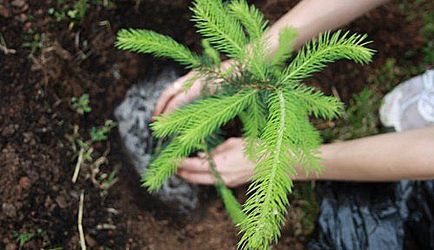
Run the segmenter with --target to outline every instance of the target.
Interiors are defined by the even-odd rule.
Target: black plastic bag
[[[339,182],[319,182],[316,189],[320,211],[317,223],[316,231],[313,238],[308,244],[308,249],[360,250],[371,249],[391,250],[406,249],[434,249],[434,225],[433,221],[434,211],[434,181],[403,181],[395,183],[361,183]]]

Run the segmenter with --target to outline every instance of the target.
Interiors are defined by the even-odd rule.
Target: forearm
[[[386,0],[363,0],[359,1],[349,0],[303,0],[297,5],[282,17],[268,30],[267,34],[270,44],[270,54],[272,55],[275,51],[278,45],[278,37],[281,30],[285,27],[290,26],[295,28],[298,32],[298,37],[294,46],[298,48],[318,34],[324,31],[333,30],[348,23],[372,9],[388,1]]]
[[[337,180],[372,181],[391,181],[403,179],[434,179],[434,127],[399,133],[393,133],[373,136],[355,140],[325,145],[321,147],[324,169],[319,176],[312,176],[308,179]],[[306,179],[301,173],[298,179]]]

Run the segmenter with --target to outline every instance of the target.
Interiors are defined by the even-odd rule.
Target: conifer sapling
[[[325,119],[337,118],[344,105],[334,97],[324,95],[321,91],[303,84],[303,80],[326,67],[326,64],[341,59],[349,59],[362,64],[370,62],[374,51],[365,47],[369,42],[364,35],[344,33],[339,30],[333,34],[326,32],[310,42],[294,55],[292,53],[296,32],[290,28],[283,29],[280,33],[278,49],[273,58],[266,57],[268,41],[264,35],[267,30],[268,25],[261,12],[253,6],[247,4],[245,0],[234,0],[224,4],[221,0],[195,0],[191,9],[196,28],[203,38],[204,55],[198,55],[169,37],[147,30],[125,29],[118,32],[116,44],[119,49],[151,54],[157,57],[165,57],[170,58],[193,70],[209,84],[218,83],[218,87],[213,95],[206,96],[169,114],[159,116],[152,125],[154,136],[161,138],[170,138],[170,142],[154,160],[143,177],[143,185],[151,191],[158,190],[168,178],[176,173],[180,159],[204,148],[203,142],[222,126],[238,116],[242,122],[244,135],[246,139],[245,152],[257,164],[248,191],[249,197],[240,211],[235,199],[231,195],[230,190],[224,188],[221,181],[216,182],[227,208],[236,212],[230,212],[242,234],[238,247],[242,249],[267,249],[278,240],[288,205],[287,194],[291,192],[293,185],[291,178],[296,174],[294,166],[297,164],[303,167],[306,173],[319,172],[321,168],[317,153],[321,140],[319,134],[309,121],[309,116]],[[232,66],[226,70],[220,70],[220,52],[233,60]]]

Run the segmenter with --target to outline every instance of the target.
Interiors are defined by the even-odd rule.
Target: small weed
[[[88,5],[87,7],[88,1],[86,0],[78,0],[80,1],[76,2],[72,9],[68,10],[67,13],[68,17],[69,17],[74,20],[81,22],[84,18],[86,14]]]
[[[17,241],[20,247],[22,247],[33,238],[34,234],[28,232],[18,233],[14,231],[13,234],[13,236]]]
[[[64,126],[65,122],[64,120],[61,120],[57,122],[57,126],[62,127]]]
[[[48,10],[48,14],[54,17],[57,22],[60,22],[66,19],[66,15],[64,11],[62,10],[57,9],[53,8],[49,8]]]
[[[88,94],[83,94],[82,96],[78,98],[76,97],[72,97],[71,100],[71,105],[72,107],[78,114],[83,115],[86,113],[87,113],[91,112],[91,108],[89,105],[90,103]]]
[[[43,234],[43,230],[39,228],[38,227],[35,231],[35,232],[20,232],[13,231],[12,234],[13,238],[18,242],[20,248],[21,248],[28,242],[35,238],[39,237]]]
[[[28,48],[31,50],[30,54],[33,55],[39,53],[40,51],[43,47],[43,45],[46,40],[46,36],[43,32],[42,34],[36,32],[32,30],[31,29],[28,33],[28,35],[30,35],[29,41],[25,42],[23,42],[21,46],[24,48]]]
[[[57,22],[66,21],[64,20],[69,20],[69,28],[73,28],[76,24],[82,22],[87,12],[88,8],[88,0],[77,0],[73,5],[69,5],[67,1],[56,1],[56,7],[49,8],[48,10],[48,14],[54,17]]]
[[[94,142],[99,142],[107,140],[107,136],[110,131],[115,127],[117,126],[116,122],[115,122],[112,120],[106,120],[104,125],[103,126],[98,128],[94,127],[93,126],[90,132],[91,138],[91,140]]]
[[[93,160],[92,155],[92,154],[94,150],[92,146],[86,141],[81,140],[83,139],[78,139],[77,141],[77,145],[78,143],[80,149],[79,151],[83,152],[83,160],[90,162]]]

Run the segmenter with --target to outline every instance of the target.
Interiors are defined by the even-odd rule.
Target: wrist
[[[321,163],[320,163],[322,167],[321,171],[318,173],[314,172],[310,172],[308,176],[304,168],[305,167],[300,164],[296,164],[295,168],[296,170],[296,174],[293,178],[298,181],[315,180],[324,179],[328,179],[330,171],[328,168],[332,167],[335,161],[338,150],[339,145],[337,144],[325,144],[320,147],[320,151],[319,158],[321,159]]]
[[[325,144],[320,147],[320,158],[324,167],[329,167],[327,166],[333,165],[333,163],[337,157],[337,155],[339,151],[340,143],[334,143],[332,144]]]

